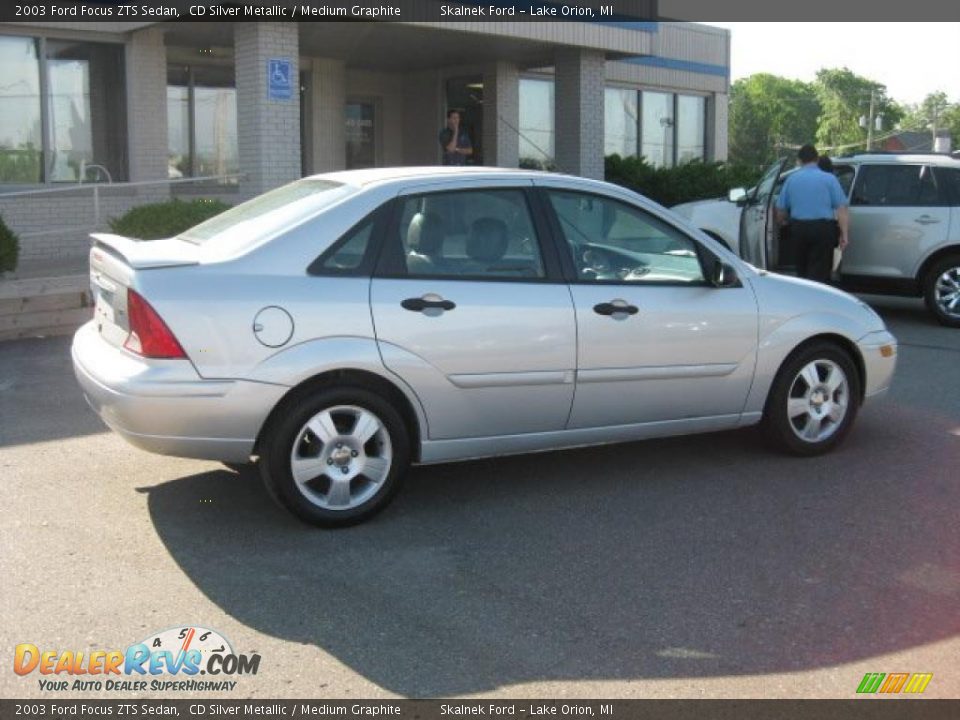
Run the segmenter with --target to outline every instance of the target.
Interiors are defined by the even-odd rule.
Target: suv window
[[[898,207],[912,207],[937,206],[945,204],[938,188],[937,182],[931,167],[924,165],[862,165],[854,189],[852,204],[861,206]]]
[[[938,181],[945,186],[950,205],[960,206],[960,169],[937,167],[935,171]]]
[[[500,190],[488,189],[424,194],[401,199],[399,230],[405,273],[411,276],[497,278],[544,278],[545,274],[534,225],[525,194],[522,190],[508,189]]]
[[[642,210],[609,198],[577,192],[550,190],[548,196],[558,219],[561,230],[573,257],[577,277],[582,281],[595,281],[683,284],[701,283],[705,280],[694,241],[675,228]]]

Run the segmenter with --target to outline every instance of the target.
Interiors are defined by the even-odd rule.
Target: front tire
[[[801,456],[812,456],[829,452],[842,441],[852,426],[860,405],[860,379],[850,355],[832,342],[816,342],[797,351],[786,360],[775,378],[765,407],[762,425],[767,438],[777,448],[788,453]]]
[[[960,328],[960,255],[951,255],[935,263],[927,273],[923,282],[924,297],[927,307],[940,323],[946,326]]]
[[[379,396],[363,388],[328,388],[295,399],[280,413],[265,434],[260,465],[262,478],[269,493],[282,506],[307,523],[322,527],[341,527],[362,522],[383,509],[396,493],[409,461],[409,435],[400,414]]]

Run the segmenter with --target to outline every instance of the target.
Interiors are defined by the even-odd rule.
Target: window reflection
[[[642,96],[642,143],[641,154],[647,159],[648,163],[656,167],[668,167],[673,165],[674,131],[673,94],[666,93],[643,91]]]
[[[37,183],[42,180],[41,173],[42,128],[41,123],[39,69],[37,41],[31,38],[9,37],[0,37],[0,67],[4,68],[0,82],[0,183]]]
[[[169,178],[221,176],[237,174],[239,170],[236,94],[232,67],[208,67],[170,66],[168,70],[167,103],[168,135],[168,174]],[[236,179],[223,182],[235,183]]]
[[[677,102],[677,157],[678,163],[682,163],[705,159],[705,105],[706,101],[704,97],[679,95]]]
[[[638,126],[639,122],[637,103],[638,94],[636,90],[621,88],[609,88],[605,88],[605,126],[604,151],[605,155],[617,154],[624,158],[637,155]]]
[[[519,114],[519,144],[520,166],[529,168],[550,169],[554,166],[555,150],[554,86],[553,80],[521,78],[519,86],[520,105]]]

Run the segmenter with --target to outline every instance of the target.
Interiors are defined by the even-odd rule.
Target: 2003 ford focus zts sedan
[[[886,391],[895,369],[896,341],[868,305],[829,287],[756,270],[674,214],[626,189],[586,179],[512,170],[409,168],[342,172],[306,178],[243,203],[170,240],[142,241],[96,234],[90,257],[96,316],[76,333],[72,350],[76,375],[90,403],[109,426],[140,448],[166,454],[244,464],[255,458],[272,497],[307,522],[325,526],[354,523],[382,509],[394,494],[408,465],[734,428],[759,423],[781,449],[805,456],[829,451],[846,436],[863,400]]]

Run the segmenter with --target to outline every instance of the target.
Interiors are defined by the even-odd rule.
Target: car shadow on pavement
[[[946,432],[957,420],[890,406],[863,417],[845,445],[832,456],[802,460],[768,453],[751,430],[414,469],[393,506],[367,524],[335,532],[308,528],[271,504],[254,471],[211,471],[159,484],[149,491],[149,512],[160,537],[187,576],[211,601],[254,630],[293,642],[314,644],[377,685],[404,696],[422,697],[476,693],[522,682],[727,676],[807,670],[866,658],[947,638],[960,632],[960,615],[942,611],[960,598],[960,543],[954,528],[959,489],[952,474],[960,438],[917,441],[920,425]]]

